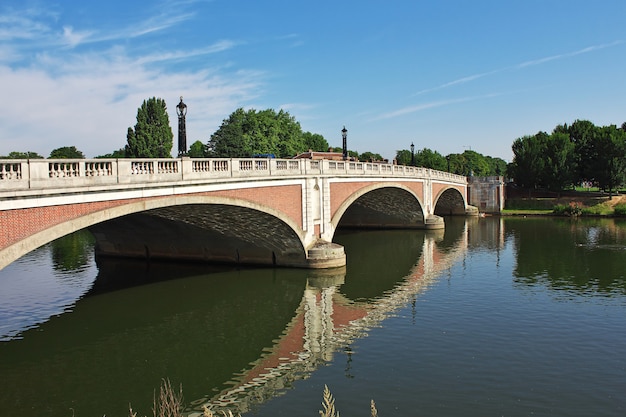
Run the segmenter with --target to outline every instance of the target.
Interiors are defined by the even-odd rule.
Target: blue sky
[[[0,4],[0,155],[15,151],[35,151],[45,156],[60,146],[75,146],[90,158],[125,146],[127,128],[135,124],[137,110],[145,98],[160,97],[167,102],[173,132],[177,130],[175,108],[182,94],[187,105],[188,145],[197,140],[205,141],[236,108],[283,109],[295,117],[305,131],[322,134],[331,146],[341,146],[341,128],[348,128],[348,147],[359,152],[373,151],[389,159],[414,142],[416,149],[430,148],[444,155],[470,150],[511,161],[511,145],[516,138],[554,129],[556,125],[584,119],[599,125],[622,124],[626,118],[626,1],[620,0],[406,0],[322,0],[303,2],[295,0],[191,0],[25,1],[3,0]]]

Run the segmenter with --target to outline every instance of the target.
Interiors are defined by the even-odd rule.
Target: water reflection
[[[20,334],[28,329],[34,328],[54,316],[70,311],[75,301],[86,293],[92,286],[97,270],[94,262],[93,247],[93,238],[88,231],[81,231],[58,239],[43,247],[26,255],[0,271],[0,342],[7,341],[21,337]]]
[[[56,255],[52,244],[0,272],[0,324],[12,329],[6,343],[0,343],[0,415],[128,415],[128,405],[146,415],[152,407],[153,390],[159,387],[162,378],[169,378],[175,387],[182,383],[189,414],[199,414],[204,406],[245,412],[281,393],[339,355],[346,355],[344,376],[351,377],[351,346],[356,339],[363,337],[398,310],[414,304],[420,295],[456,264],[472,256],[486,254],[485,270],[493,270],[493,253],[508,250],[509,259],[515,258],[513,277],[515,289],[547,288],[554,292],[623,297],[625,290],[626,223],[610,220],[503,219],[503,218],[446,219],[446,230],[433,231],[339,232],[335,240],[346,247],[348,266],[344,269],[325,271],[220,268],[101,259],[96,270],[88,239],[80,237],[63,244],[71,250],[60,249]],[[56,305],[57,311],[38,321],[48,321],[28,330],[13,320]],[[17,297],[4,289],[22,286]],[[23,339],[16,339],[15,328]]]
[[[516,283],[525,287],[542,285],[554,290],[574,292],[578,295],[598,295],[609,296],[626,294],[626,284],[624,268],[626,264],[626,222],[614,219],[535,219],[528,221],[521,219],[506,219],[505,223],[508,236],[516,248],[517,262],[514,274]]]
[[[370,329],[376,327],[391,314],[411,302],[440,276],[442,271],[448,268],[460,258],[464,252],[466,228],[457,229],[461,236],[449,233],[446,241],[444,233],[416,232],[350,232],[337,237],[337,241],[349,248],[357,242],[367,238],[367,248],[352,260],[348,257],[349,280],[345,276],[345,271],[326,271],[326,275],[319,276],[319,272],[310,272],[301,302],[294,317],[274,345],[248,370],[232,381],[233,387],[223,391],[217,397],[193,401],[197,416],[205,405],[215,411],[227,409],[234,412],[245,413],[288,388],[295,380],[304,379],[322,364],[330,362],[337,351],[347,351],[355,339],[364,337]],[[394,264],[383,262],[393,256]],[[395,269],[402,271],[405,275],[396,275]],[[345,370],[349,376],[349,359]],[[440,251],[439,243],[445,243]]]

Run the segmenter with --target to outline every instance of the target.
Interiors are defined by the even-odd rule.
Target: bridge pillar
[[[332,268],[345,266],[346,262],[346,258],[343,246],[331,242],[334,231],[331,221],[330,187],[326,178],[316,176],[307,179],[303,191],[303,229],[305,233],[304,241],[307,252],[307,264],[309,268]]]

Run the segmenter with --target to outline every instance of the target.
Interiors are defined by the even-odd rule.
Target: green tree
[[[543,141],[544,155],[544,161],[543,172],[540,173],[540,181],[541,185],[555,191],[560,191],[573,184],[576,177],[576,166],[575,147],[568,134],[560,132],[555,132],[551,135],[540,136]]]
[[[44,157],[35,152],[26,151],[28,152],[11,151],[7,156],[1,156],[0,159],[44,159]]]
[[[84,154],[80,151],[74,146],[67,147],[63,147],[52,150],[49,157],[51,159],[83,159],[85,158]]]
[[[490,169],[489,176],[505,176],[507,171],[507,162],[500,158],[495,157],[485,156],[485,160],[489,165]]]
[[[308,150],[303,135],[300,125],[289,113],[282,110],[276,112],[272,109],[257,111],[253,109],[246,111],[240,108],[223,121],[222,125],[211,137],[207,145],[211,157],[231,157],[235,158],[248,157],[257,154],[273,154],[280,158],[289,158]]]
[[[121,148],[117,150],[116,150],[111,153],[97,156],[94,158],[101,159],[113,159],[126,158],[126,155],[125,148]]]
[[[403,165],[407,166],[411,165],[412,156],[411,151],[405,149],[403,150],[397,150],[395,159],[397,164],[399,165]]]
[[[203,158],[207,157],[207,151],[205,143],[204,145],[199,139],[191,144],[188,152],[188,156],[192,158]]]
[[[570,126],[564,125],[555,127],[555,132],[561,132],[569,134],[570,140],[574,145],[575,161],[577,172],[576,178],[578,182],[585,180],[593,180],[595,176],[593,164],[593,161],[599,157],[597,148],[596,148],[599,129],[592,122],[584,120],[577,120]]]
[[[511,173],[516,184],[523,187],[531,188],[535,188],[541,185],[541,176],[544,171],[545,142],[540,137],[548,135],[544,132],[540,132],[536,135],[532,136],[526,136],[516,139],[512,146],[514,156],[511,168]]]
[[[596,152],[590,160],[589,166],[591,167],[595,180],[602,189],[608,189],[610,198],[612,195],[612,191],[619,185],[623,184],[626,179],[626,131],[619,129],[614,125],[600,128],[594,142],[594,147]]]
[[[380,154],[367,151],[362,153],[359,156],[359,160],[363,162],[380,161],[384,160],[383,159],[383,158]]]
[[[414,165],[437,170],[444,171],[447,169],[447,160],[440,154],[436,151],[426,148],[418,151],[415,155],[415,161]]]
[[[309,150],[321,152],[325,152],[329,150],[329,145],[325,138],[322,135],[309,132],[303,132],[302,136],[303,140],[305,146],[307,151]]]
[[[127,133],[127,144],[125,148],[125,153],[127,157],[134,158],[160,158],[171,157],[171,152],[173,144],[173,134],[169,122],[165,100],[153,97],[147,100],[145,100],[137,112],[137,122],[134,129],[129,127]]]

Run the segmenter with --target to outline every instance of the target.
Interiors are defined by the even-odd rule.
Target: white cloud
[[[66,44],[71,47],[74,47],[79,44],[82,43],[92,35],[92,32],[89,31],[75,32],[72,27],[68,26],[63,26],[63,39]]]
[[[39,63],[30,68],[12,68],[0,65],[0,86],[6,105],[0,116],[0,154],[7,154],[12,151],[35,151],[46,157],[53,149],[63,146],[75,146],[89,157],[110,152],[125,146],[127,127],[135,125],[137,109],[145,99],[155,96],[165,99],[169,107],[171,125],[175,131],[176,118],[174,109],[181,94],[189,107],[187,127],[189,141],[206,140],[228,114],[241,103],[255,97],[263,74],[242,71],[231,74],[222,74],[212,68],[194,72],[174,73],[140,64],[141,58],[135,60],[113,52],[109,54],[65,56],[61,59],[42,54]]]
[[[75,146],[88,157],[109,153],[126,145],[126,130],[135,124],[137,110],[145,99],[158,96],[166,101],[173,133],[177,130],[175,108],[181,94],[189,107],[187,116],[188,144],[196,140],[206,141],[227,115],[247,101],[256,98],[265,75],[261,72],[226,69],[207,59],[193,70],[180,71],[181,65],[173,67],[169,64],[192,59],[197,63],[206,57],[236,47],[237,43],[230,40],[219,40],[202,47],[186,50],[168,50],[139,54],[133,50],[129,39],[169,28],[191,18],[192,14],[162,10],[155,16],[143,18],[138,23],[105,31],[100,28],[76,29],[76,24],[55,28],[57,17],[44,9],[14,11],[5,9],[0,17],[0,40],[6,41],[0,47],[0,90],[3,94],[4,107],[0,114],[0,156],[13,151],[33,151],[47,157],[52,149],[64,146]],[[86,53],[78,46],[98,43]],[[172,4],[162,3],[167,9]],[[124,38],[124,43],[113,43]]]

